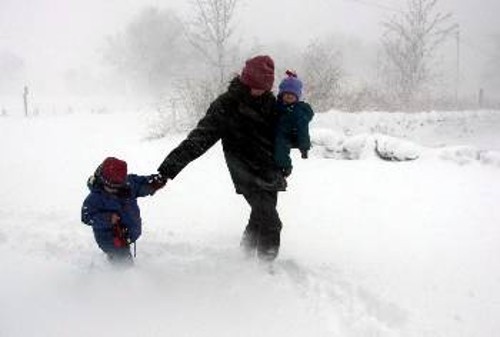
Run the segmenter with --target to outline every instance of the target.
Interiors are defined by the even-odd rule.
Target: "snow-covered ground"
[[[496,259],[500,254],[500,168],[496,163],[500,140],[500,112],[429,113],[406,116],[380,113],[344,114],[333,112],[316,116],[312,133],[316,146],[309,161],[294,157],[295,166],[288,192],[280,195],[279,208],[284,225],[282,250],[273,275],[255,261],[244,260],[237,247],[248,216],[248,208],[243,199],[234,193],[219,144],[191,165],[154,197],[140,200],[145,231],[138,243],[136,265],[132,270],[112,270],[95,245],[90,228],[80,223],[80,207],[86,193],[85,181],[105,156],[112,155],[128,160],[130,171],[144,175],[154,172],[165,155],[183,138],[184,134],[153,141],[145,141],[142,117],[128,114],[78,114],[31,118],[0,117],[1,178],[0,206],[0,263],[2,283],[0,290],[0,336],[301,336],[497,336],[500,329],[500,266]],[[374,144],[391,153],[419,155],[411,161],[384,161],[373,155]],[[362,160],[337,160],[331,158],[349,158]]]

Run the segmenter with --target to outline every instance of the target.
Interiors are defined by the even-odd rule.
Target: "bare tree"
[[[438,50],[450,35],[456,31],[456,25],[452,23],[452,13],[440,13],[436,7],[439,0],[408,0],[407,9],[383,24],[385,31],[382,41],[387,63],[384,75],[388,81],[389,88],[403,109],[415,109],[417,97],[432,78],[432,64]]]
[[[485,55],[489,55],[483,70],[482,79],[485,85],[485,92],[482,93],[483,98],[482,99],[486,106],[493,106],[498,107],[500,102],[500,34],[496,34],[491,37],[491,42],[492,48],[491,52],[486,52],[481,49],[477,50]]]
[[[130,81],[134,90],[141,89],[148,93],[160,93],[168,86],[172,84],[172,79],[175,75],[182,74],[185,70],[191,47],[185,38],[183,25],[176,13],[171,10],[162,10],[155,8],[147,8],[139,13],[127,26],[122,33],[109,38],[104,53],[105,61],[114,67],[123,78]]]
[[[338,106],[340,96],[340,81],[342,74],[340,58],[340,54],[329,41],[317,41],[309,45],[303,56],[303,65],[301,71],[304,82],[308,100],[312,103],[317,110],[322,111]]]
[[[192,44],[202,55],[208,63],[216,69],[219,83],[220,86],[224,85],[226,78],[228,45],[234,31],[233,21],[236,9],[239,2],[238,0],[193,0],[194,18],[190,26],[189,33],[190,40]]]
[[[20,87],[23,85],[23,81],[26,73],[25,61],[21,57],[6,50],[0,50],[0,93],[3,95],[17,95]]]

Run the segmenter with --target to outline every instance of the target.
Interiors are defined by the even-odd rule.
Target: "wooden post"
[[[24,88],[23,98],[24,102],[24,106],[25,116],[28,117],[28,95],[29,93],[28,88],[26,85]]]
[[[484,105],[484,92],[483,88],[480,88],[478,98],[478,104],[480,109],[482,109]]]
[[[456,65],[455,92],[455,106],[458,110],[460,102],[459,104],[460,78],[460,26],[458,26],[456,33]]]

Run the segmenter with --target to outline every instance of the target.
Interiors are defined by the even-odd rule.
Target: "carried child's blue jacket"
[[[292,162],[290,156],[290,148],[296,148],[306,152],[310,149],[311,145],[309,130],[309,122],[312,120],[314,113],[311,107],[308,103],[301,101],[292,104],[286,105],[282,102],[278,100],[277,107],[279,114],[279,118],[276,131],[275,154],[275,161],[279,168],[292,168]]]
[[[129,243],[135,242],[140,237],[142,230],[142,223],[137,198],[154,194],[155,190],[149,183],[150,176],[140,176],[131,174],[127,176],[127,181],[125,186],[119,189],[117,193],[110,193],[105,190],[101,181],[97,178],[91,177],[87,183],[90,193],[85,199],[82,207],[81,216],[82,222],[92,227],[97,245],[105,252],[110,252],[114,250],[113,239],[113,226],[111,222],[111,214],[118,214],[120,218],[120,222],[126,229]]]

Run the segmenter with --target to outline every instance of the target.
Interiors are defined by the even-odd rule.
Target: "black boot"
[[[246,257],[250,257],[254,255],[257,248],[257,238],[255,234],[247,228],[244,232],[240,243],[240,246],[242,250]]]
[[[258,258],[263,261],[266,262],[270,262],[274,261],[277,257],[279,252],[279,247],[269,247],[271,248],[263,249],[259,248],[258,251]]]
[[[257,251],[257,255],[260,260],[270,262],[276,259],[277,255],[278,256],[280,244],[280,228],[272,227],[268,227],[266,228],[262,228],[258,240]]]
[[[251,207],[250,219],[242,239],[242,246],[249,256],[253,256],[256,250],[260,259],[268,261],[274,260],[278,255],[280,243],[280,235],[282,224],[276,208],[277,204],[277,192],[265,191],[259,191],[244,196]]]
[[[105,252],[107,253],[108,261],[112,264],[118,266],[133,266],[134,263],[132,255],[129,247],[126,247],[122,248],[117,248],[111,251]]]

